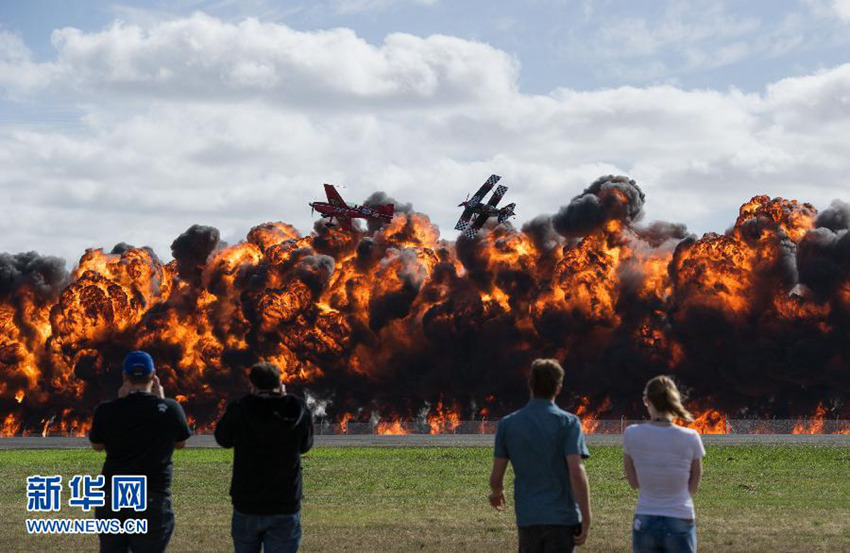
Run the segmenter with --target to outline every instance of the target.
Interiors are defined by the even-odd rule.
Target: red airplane
[[[323,218],[329,218],[328,226],[334,226],[332,222],[335,217],[342,228],[348,231],[353,230],[352,219],[357,218],[376,220],[382,222],[388,222],[392,220],[394,213],[394,204],[386,204],[373,207],[347,204],[332,184],[323,184],[327,196],[328,202],[312,202],[308,204],[312,209],[319,212]]]

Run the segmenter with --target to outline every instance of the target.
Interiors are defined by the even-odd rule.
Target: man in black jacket
[[[125,520],[131,518],[147,520],[147,532],[142,534],[101,533],[99,539],[101,552],[164,552],[174,530],[175,522],[171,499],[171,487],[173,467],[173,450],[183,448],[191,433],[183,409],[175,400],[166,398],[150,355],[139,350],[127,354],[124,362],[123,381],[117,399],[99,404],[95,410],[89,437],[93,449],[107,452],[102,472],[105,478],[105,505],[96,509],[96,518]],[[113,511],[112,480],[133,475],[145,477],[146,497],[144,512],[127,509],[119,505],[117,511]]]
[[[302,495],[301,455],[313,446],[313,429],[311,413],[302,399],[285,393],[279,368],[271,363],[258,363],[251,368],[250,375],[251,393],[230,403],[215,429],[216,442],[224,448],[235,448],[233,471],[230,493],[234,509],[231,529],[236,553],[259,553],[262,547],[265,553],[288,553],[297,551],[301,541],[300,506]]]

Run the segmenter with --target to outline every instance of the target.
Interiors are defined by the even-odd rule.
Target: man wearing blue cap
[[[140,350],[127,354],[124,362],[123,383],[118,392],[118,399],[99,404],[95,410],[89,438],[95,451],[107,450],[102,472],[105,478],[106,506],[96,509],[96,517],[102,519],[146,519],[148,523],[147,534],[99,534],[100,552],[164,552],[174,529],[174,514],[172,509],[170,489],[173,469],[172,455],[175,448],[182,448],[191,434],[183,409],[174,399],[166,399],[150,355]],[[122,509],[113,512],[111,505],[112,478],[116,476],[146,476],[147,503],[144,512]]]

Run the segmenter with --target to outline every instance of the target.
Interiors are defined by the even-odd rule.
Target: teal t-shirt
[[[515,512],[518,526],[543,525],[575,525],[580,523],[581,516],[571,488],[566,456],[572,454],[579,454],[583,458],[590,457],[578,417],[559,408],[551,401],[543,399],[532,399],[525,407],[503,418],[499,423],[496,434],[494,457],[510,459],[514,472],[514,494]]]

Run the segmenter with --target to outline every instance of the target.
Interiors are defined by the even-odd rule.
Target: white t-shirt
[[[688,519],[695,519],[693,502],[688,489],[692,460],[704,457],[705,451],[699,435],[695,430],[674,425],[666,426],[645,423],[630,426],[626,429],[623,440],[623,450],[633,459],[639,485],[639,497],[635,513],[639,515],[652,515]]]

